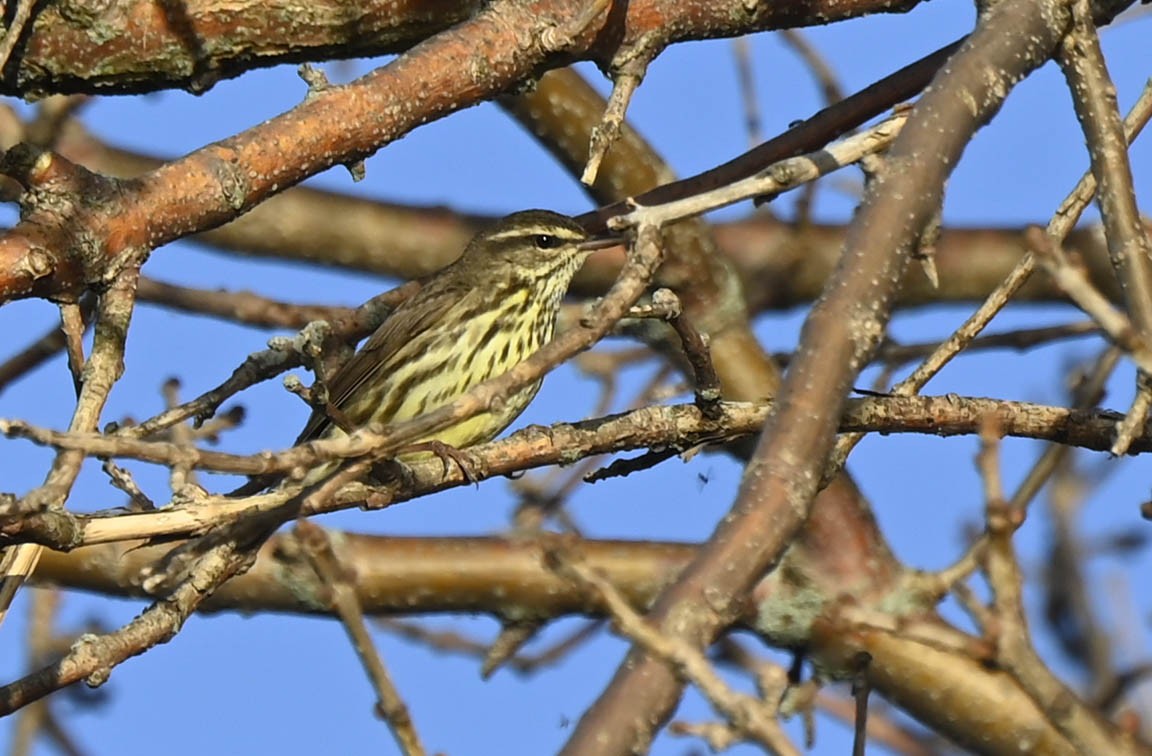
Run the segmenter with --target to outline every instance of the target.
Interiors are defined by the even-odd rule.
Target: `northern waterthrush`
[[[574,275],[590,252],[620,244],[619,238],[594,238],[572,218],[549,211],[529,210],[512,214],[474,236],[458,260],[427,279],[420,290],[396,308],[355,354],[328,380],[329,404],[334,410],[315,410],[296,443],[332,436],[372,423],[384,425],[417,417],[452,402],[477,384],[506,372],[530,356],[552,338],[560,303]],[[542,381],[538,380],[515,392],[494,408],[447,427],[422,439],[461,448],[491,440],[519,416],[536,394]]]

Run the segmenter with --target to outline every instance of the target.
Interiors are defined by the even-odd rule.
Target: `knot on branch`
[[[90,171],[56,154],[26,143],[14,145],[0,160],[0,172],[17,182],[23,190],[20,199],[21,221],[0,239],[0,303],[33,295],[60,301],[75,301],[88,288],[102,288],[119,268],[120,252],[135,244],[129,233],[117,233],[110,220],[120,216],[114,200],[119,195],[121,182]]]

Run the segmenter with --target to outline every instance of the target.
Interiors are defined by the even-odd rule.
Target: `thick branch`
[[[457,213],[444,208],[401,205],[302,186],[273,196],[240,218],[194,237],[199,241],[240,254],[348,268],[408,279],[424,276],[449,264],[474,234],[495,219]],[[719,252],[735,269],[750,312],[793,308],[814,301],[839,259],[846,228],[840,225],[805,224],[798,226],[762,214],[748,219],[711,225]],[[936,242],[936,263],[940,276],[940,287],[932,287],[919,270],[905,273],[897,300],[901,306],[982,300],[1026,254],[1021,228],[944,228]],[[109,146],[91,136],[76,122],[70,122],[57,145],[61,155],[92,170],[123,178],[138,177],[161,166],[164,160]],[[1112,270],[1104,237],[1094,226],[1074,230],[1065,242],[1094,284],[1114,303],[1121,301],[1119,287]],[[619,273],[623,253],[603,252],[592,257],[577,276],[571,291],[583,297],[601,296]],[[1016,301],[1066,301],[1062,291],[1046,277],[1035,276],[1015,296]],[[24,129],[13,113],[0,107],[0,144],[7,146],[22,140]],[[583,122],[583,108],[596,105],[568,87],[566,116]],[[624,140],[611,153],[601,173],[602,181],[612,180],[615,156],[628,150]],[[157,301],[150,283],[142,281],[140,299]],[[620,172],[634,178],[641,164],[627,161]],[[566,72],[555,72],[543,78],[538,91],[550,92],[552,77]],[[556,132],[573,124],[562,119],[556,125]]]
[[[503,440],[466,449],[470,474],[435,459],[410,461],[405,480],[371,489],[357,483],[317,508],[306,508],[302,514],[311,515],[364,505],[366,499],[376,508],[491,478],[597,455],[641,449],[687,450],[708,443],[721,443],[759,432],[770,412],[771,404],[721,403],[716,419],[703,415],[695,404],[650,407],[579,423],[527,428]],[[843,432],[928,433],[944,437],[976,434],[983,420],[994,417],[1005,435],[1040,440],[1099,451],[1108,450],[1118,413],[1096,410],[1074,409],[950,395],[941,397],[864,398],[849,401],[838,429]],[[9,542],[35,541],[63,550],[110,541],[199,534],[221,524],[280,504],[280,499],[272,496],[250,500],[213,497],[203,504],[192,503],[147,512],[88,515],[58,512],[0,517],[0,535]],[[254,475],[310,467],[330,458],[350,455],[348,439],[318,441],[277,454],[233,455],[160,441],[149,441],[97,434],[63,433],[30,426],[19,421],[0,421],[0,432],[87,456],[134,459],[171,466]],[[1147,433],[1133,444],[1132,452],[1152,451],[1152,435]],[[360,452],[370,447],[358,443]]]
[[[1013,84],[1048,58],[1067,25],[1067,13],[1051,2],[996,3],[982,16],[978,27],[921,98],[887,158],[885,168],[872,184],[846,243],[843,263],[806,321],[798,356],[789,369],[776,411],[769,420],[730,517],[724,518],[706,547],[654,607],[648,618],[665,633],[703,648],[738,615],[753,584],[776,564],[805,521],[835,437],[835,427],[852,382],[883,335],[898,279],[926,223],[938,210],[944,182],[975,130],[993,115]],[[563,752],[570,754],[625,754],[644,748],[678,701],[682,684],[663,662],[634,647],[604,694],[584,716]]]
[[[273,195],[330,166],[356,162],[419,125],[490,97],[521,81],[563,50],[588,48],[605,20],[585,17],[591,5],[577,0],[553,0],[530,7],[508,2],[491,3],[475,17],[431,39],[387,65],[347,85],[314,91],[295,109],[160,168],[136,180],[110,186],[104,195],[67,208],[55,224],[22,222],[0,239],[0,302],[28,295],[52,296],[75,291],[100,280],[105,264],[126,248],[149,250],[175,239],[225,223]],[[45,161],[32,159],[37,171],[70,174],[60,157]],[[549,28],[551,33],[532,36],[516,33],[521,28]]]
[[[201,93],[221,80],[272,65],[398,54],[435,34],[470,19],[488,4],[474,0],[441,0],[419,2],[322,0],[241,0],[223,3],[212,0],[186,0],[176,3],[138,0],[97,4],[43,3],[34,16],[34,25],[0,79],[0,95],[38,97],[56,93],[125,94],[179,88]],[[632,47],[644,40],[662,47],[678,41],[732,36],[767,29],[819,24],[880,12],[903,12],[915,6],[918,0],[856,0],[852,2],[764,3],[750,5],[742,0],[698,0],[670,3],[658,0],[624,3],[614,15],[613,41],[587,56],[608,67],[617,45]],[[533,13],[546,16],[548,3],[537,3]]]

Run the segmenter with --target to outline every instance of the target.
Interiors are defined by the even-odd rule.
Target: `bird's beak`
[[[622,245],[625,241],[622,237],[612,236],[610,237],[603,237],[591,239],[581,242],[578,246],[579,250],[585,252],[590,252]]]

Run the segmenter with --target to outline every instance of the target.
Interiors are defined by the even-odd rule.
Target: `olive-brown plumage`
[[[501,375],[531,355],[551,339],[560,303],[577,269],[591,251],[619,243],[614,239],[594,239],[574,220],[551,211],[531,210],[511,214],[473,238],[457,261],[430,277],[419,291],[399,306],[329,382],[329,400],[354,428],[373,423],[387,424],[414,418],[449,403],[483,381]],[[540,388],[539,380],[510,396],[497,408],[457,423],[420,440],[435,440],[459,448],[490,440],[510,424],[526,407]],[[300,442],[341,433],[326,413],[316,411],[299,437]]]

